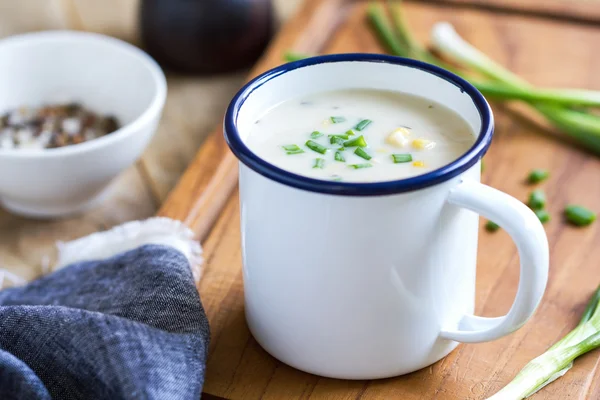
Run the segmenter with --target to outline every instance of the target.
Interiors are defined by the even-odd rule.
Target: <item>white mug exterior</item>
[[[51,217],[80,212],[101,200],[101,194],[115,176],[133,163],[140,156],[156,129],[166,97],[166,82],[163,72],[153,59],[138,48],[117,39],[97,34],[72,31],[47,31],[20,35],[0,40],[0,86],[4,89],[0,94],[0,113],[22,106],[36,106],[61,102],[78,101],[96,112],[116,115],[122,126],[119,130],[106,136],[73,146],[44,150],[14,149],[0,149],[0,202],[6,208],[16,213],[36,217]]]
[[[244,88],[232,103],[226,117],[225,134],[232,149],[240,159],[240,186],[241,224],[246,316],[252,335],[270,354],[293,367],[322,376],[350,379],[369,379],[389,377],[411,372],[436,362],[455,348],[458,341],[473,342],[492,340],[518,329],[532,314],[540,301],[546,285],[548,268],[548,246],[544,231],[536,216],[521,203],[507,195],[480,184],[480,159],[489,144],[493,121],[487,104],[467,83],[463,88],[448,80],[450,74],[414,61],[376,55],[343,55],[322,57],[267,73]],[[474,147],[454,166],[408,180],[376,184],[344,184],[315,181],[284,172],[260,160],[243,145],[246,129],[261,113],[283,100],[314,92],[351,87],[397,90],[431,98],[461,114],[480,136]],[[470,210],[492,217],[515,239],[521,256],[521,279],[515,303],[507,316],[496,318],[473,317],[474,310],[478,215]]]

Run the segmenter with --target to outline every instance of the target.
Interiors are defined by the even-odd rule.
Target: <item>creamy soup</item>
[[[285,101],[270,109],[253,124],[245,141],[251,150],[266,161],[290,172],[318,179],[351,182],[368,182],[397,180],[422,174],[451,163],[463,154],[473,145],[475,138],[473,131],[465,120],[448,108],[423,98],[396,92],[375,90],[351,89],[314,94],[307,97]]]

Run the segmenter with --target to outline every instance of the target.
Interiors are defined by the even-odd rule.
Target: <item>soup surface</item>
[[[396,92],[365,89],[351,89],[313,94],[307,97],[285,101],[270,109],[253,124],[246,136],[246,144],[257,155],[273,165],[294,173],[317,179],[350,182],[372,182],[397,180],[422,174],[446,165],[457,159],[473,145],[475,138],[474,132],[465,120],[453,111],[428,99]]]

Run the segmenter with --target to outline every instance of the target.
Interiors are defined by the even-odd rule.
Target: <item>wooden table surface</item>
[[[58,220],[46,221],[27,219],[12,215],[0,209],[0,266],[26,279],[31,279],[39,275],[55,256],[54,243],[58,240],[64,241],[107,228],[126,221],[150,217],[155,214],[209,132],[221,121],[223,112],[230,99],[244,81],[247,71],[243,70],[235,73],[219,76],[192,77],[167,74],[168,96],[159,128],[152,141],[139,161],[119,176],[111,185],[111,191],[106,201],[99,207],[81,215]],[[0,37],[26,32],[50,29],[79,29],[107,34],[138,44],[137,20],[138,0],[0,0]],[[280,18],[284,19],[292,13],[299,0],[274,0]]]

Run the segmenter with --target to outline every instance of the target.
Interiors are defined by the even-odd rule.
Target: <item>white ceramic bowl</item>
[[[77,101],[95,112],[116,115],[121,125],[120,129],[106,136],[76,145],[53,149],[38,150],[0,149],[0,203],[10,211],[27,216],[52,217],[80,212],[98,202],[110,181],[140,156],[156,129],[166,99],[166,78],[157,63],[143,51],[125,42],[102,35],[71,31],[49,31],[14,36],[0,41],[0,113],[17,107]]]

